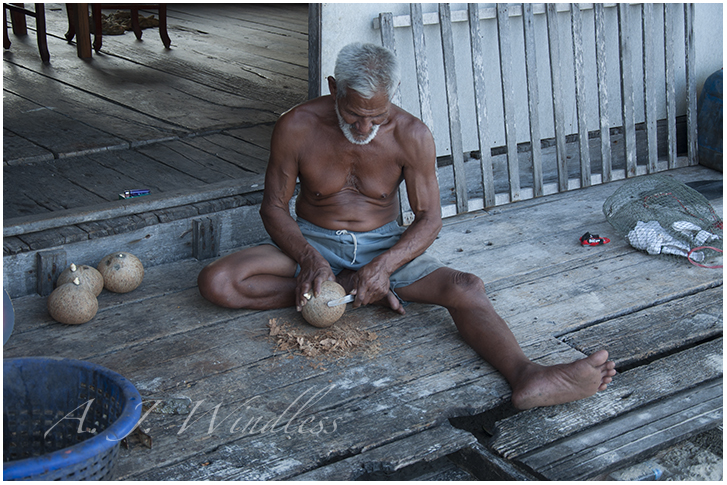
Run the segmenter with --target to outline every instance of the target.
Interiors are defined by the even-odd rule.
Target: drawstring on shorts
[[[356,262],[357,246],[357,239],[355,234],[350,232],[346,230],[337,230],[335,234],[339,236],[344,235],[350,235],[352,238],[354,245],[354,249],[353,258],[351,262],[351,264],[355,264]]]

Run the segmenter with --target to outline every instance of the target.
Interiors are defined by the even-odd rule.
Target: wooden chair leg
[[[77,6],[77,12],[75,24],[77,48],[77,54],[79,58],[88,59],[92,57],[92,48],[90,39],[89,16],[89,9],[87,3],[79,3]]]
[[[47,45],[46,31],[45,4],[36,2],[35,7],[36,30],[37,36],[37,42],[41,58],[43,62],[49,62],[50,57]]]
[[[130,7],[131,15],[131,21],[132,29],[137,39],[138,40],[142,40],[142,30],[140,26],[138,13],[139,9],[134,7]]]
[[[78,15],[77,10],[77,4],[73,3],[66,3],[65,5],[67,13],[68,21],[68,30],[65,35],[66,41],[71,42],[76,34],[76,20]]]
[[[166,4],[160,4],[158,12],[159,14],[159,33],[162,41],[165,48],[169,49],[171,44],[171,40],[168,34],[167,29],[167,11]]]
[[[92,16],[94,23],[95,32],[94,33],[94,38],[93,47],[96,52],[99,52],[102,47],[102,23],[101,8],[101,4],[95,3],[97,4],[92,4]]]
[[[4,22],[4,49],[9,49],[11,45],[11,42],[8,35],[7,26],[7,11],[3,6]]]
[[[14,35],[18,36],[22,36],[27,35],[27,28],[26,19],[24,14],[20,12],[11,10],[11,18],[12,28]],[[24,4],[13,3],[12,5],[22,8],[24,8]]]

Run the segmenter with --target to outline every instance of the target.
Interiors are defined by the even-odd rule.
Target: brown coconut
[[[75,278],[73,282],[64,284],[56,288],[50,295],[47,301],[48,310],[51,317],[60,323],[69,324],[81,324],[90,321],[96,314],[98,310],[98,302],[95,296],[85,287],[81,285],[79,278]]]
[[[141,284],[144,274],[144,269],[142,264],[138,258],[132,254],[127,252],[116,252],[108,255],[102,259],[98,266],[98,270],[102,275],[104,282],[104,286],[107,290],[118,293],[126,293],[135,289]]]
[[[302,308],[302,315],[307,322],[316,327],[323,328],[330,327],[345,313],[346,304],[330,307],[326,304],[332,300],[338,299],[346,296],[344,288],[336,282],[330,281],[324,281],[321,287],[321,291],[317,297],[312,296]]]
[[[87,289],[97,297],[103,289],[104,285],[104,281],[102,275],[97,269],[87,265],[81,265],[71,264],[68,268],[61,273],[56,284],[56,288],[71,282],[76,278],[80,280],[80,285]]]

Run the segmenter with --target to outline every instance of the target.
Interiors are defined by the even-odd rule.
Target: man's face
[[[349,90],[346,96],[336,100],[335,107],[340,126],[346,138],[353,144],[364,145],[372,141],[378,132],[379,126],[388,120],[390,105],[387,95],[383,93],[378,93],[370,99],[363,98],[353,90]]]

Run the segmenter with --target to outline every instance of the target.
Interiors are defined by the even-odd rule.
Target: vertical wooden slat
[[[434,123],[431,105],[431,91],[429,81],[429,74],[423,23],[421,4],[410,4],[410,11],[412,27],[415,67],[417,78],[417,87],[421,118],[434,136]],[[408,219],[405,217],[407,224],[412,220],[413,214]],[[407,211],[411,212],[407,201],[406,207]],[[400,192],[400,197],[407,192]]]
[[[605,16],[604,5],[597,2],[594,6],[594,22],[596,45],[597,80],[598,88],[599,117],[600,139],[600,150],[602,165],[602,182],[604,183],[612,181],[612,161],[610,131],[610,125],[608,109],[608,85],[606,60],[607,58],[606,37]]]
[[[585,91],[585,79],[583,53],[582,19],[579,5],[575,3],[570,4],[571,18],[571,28],[573,45],[574,65],[576,105],[576,110],[578,130],[578,140],[580,164],[580,177],[581,187],[587,187],[591,185],[591,170],[588,133],[586,115],[587,111]]]
[[[53,290],[60,273],[66,269],[67,259],[67,252],[63,249],[51,249],[53,250],[37,251],[36,257],[37,293],[42,296],[48,296]]]
[[[507,160],[510,194],[510,201],[516,201],[520,199],[520,189],[519,168],[517,148],[517,139],[514,109],[514,99],[512,77],[512,66],[511,39],[509,23],[509,13],[507,4],[497,3],[496,15],[498,30],[498,38],[500,54],[501,81],[504,112],[505,134],[505,141],[507,149]]]
[[[697,140],[697,106],[696,63],[693,19],[695,7],[693,3],[684,4],[684,21],[686,68],[687,114],[687,128],[688,158],[690,166],[698,163]]]
[[[663,5],[664,17],[664,45],[665,67],[666,106],[667,128],[667,146],[668,168],[672,169],[676,168],[677,149],[676,134],[676,112],[675,79],[674,40],[675,10],[676,6],[672,4],[667,3]]]
[[[221,221],[221,217],[218,215],[192,220],[192,257],[198,260],[202,260],[219,257],[220,253]]]
[[[320,96],[322,83],[321,74],[321,17],[322,4],[313,3],[309,5],[308,16],[308,99],[312,99]]]
[[[444,68],[449,127],[451,153],[453,164],[457,213],[463,213],[468,211],[468,199],[464,161],[461,127],[456,77],[454,46],[451,22],[450,5],[442,2],[439,6],[439,17],[444,63]]]
[[[410,9],[413,39],[415,67],[417,78],[419,102],[420,107],[421,119],[425,123],[432,133],[434,133],[434,124],[431,103],[431,92],[429,82],[429,75],[424,32],[421,4],[411,4]]]
[[[653,21],[654,13],[653,4],[645,2],[642,6],[642,32],[643,54],[644,99],[645,121],[647,133],[647,150],[648,154],[647,173],[653,173],[657,172],[658,168],[656,104],[656,76],[654,64],[654,53],[653,38],[654,34]]]
[[[538,107],[539,101],[538,83],[533,9],[530,3],[522,4],[524,40],[524,46],[529,118],[531,153],[533,176],[533,197],[543,196],[543,183],[542,156]]]
[[[496,203],[494,179],[490,144],[489,139],[489,128],[487,114],[484,55],[482,38],[480,32],[479,8],[477,4],[468,4],[468,15],[472,61],[476,116],[478,132],[479,145],[481,157],[480,161],[481,165],[484,207],[493,207]]]
[[[396,54],[396,49],[394,33],[393,18],[393,14],[390,12],[385,12],[379,14],[381,41],[382,39],[382,45]],[[398,106],[401,106],[401,95],[400,88],[397,88],[392,100],[392,103]]]
[[[565,144],[565,127],[562,103],[562,91],[560,75],[562,69],[558,42],[559,38],[556,4],[547,4],[546,10],[550,63],[550,68],[552,92],[555,135],[556,153],[556,160],[558,176],[558,191],[563,192],[568,190],[568,171]]]
[[[621,79],[622,115],[624,135],[624,148],[626,160],[626,177],[631,177],[637,175],[637,165],[635,131],[634,110],[632,65],[631,42],[631,38],[629,28],[628,13],[629,7],[628,3],[621,3],[617,5],[618,13]]]
[[[380,32],[381,40],[383,46],[395,52],[395,42],[393,20],[393,14],[390,12],[383,12],[379,14]]]
[[[383,46],[396,53],[393,20],[393,14],[390,12],[379,13],[380,29],[380,33]],[[399,209],[400,213],[398,219],[399,224],[404,226],[412,223],[414,219],[413,213],[410,206],[405,182],[402,182],[399,186],[398,194],[399,198]],[[397,88],[392,100],[393,104],[401,106],[401,95],[400,88]]]

